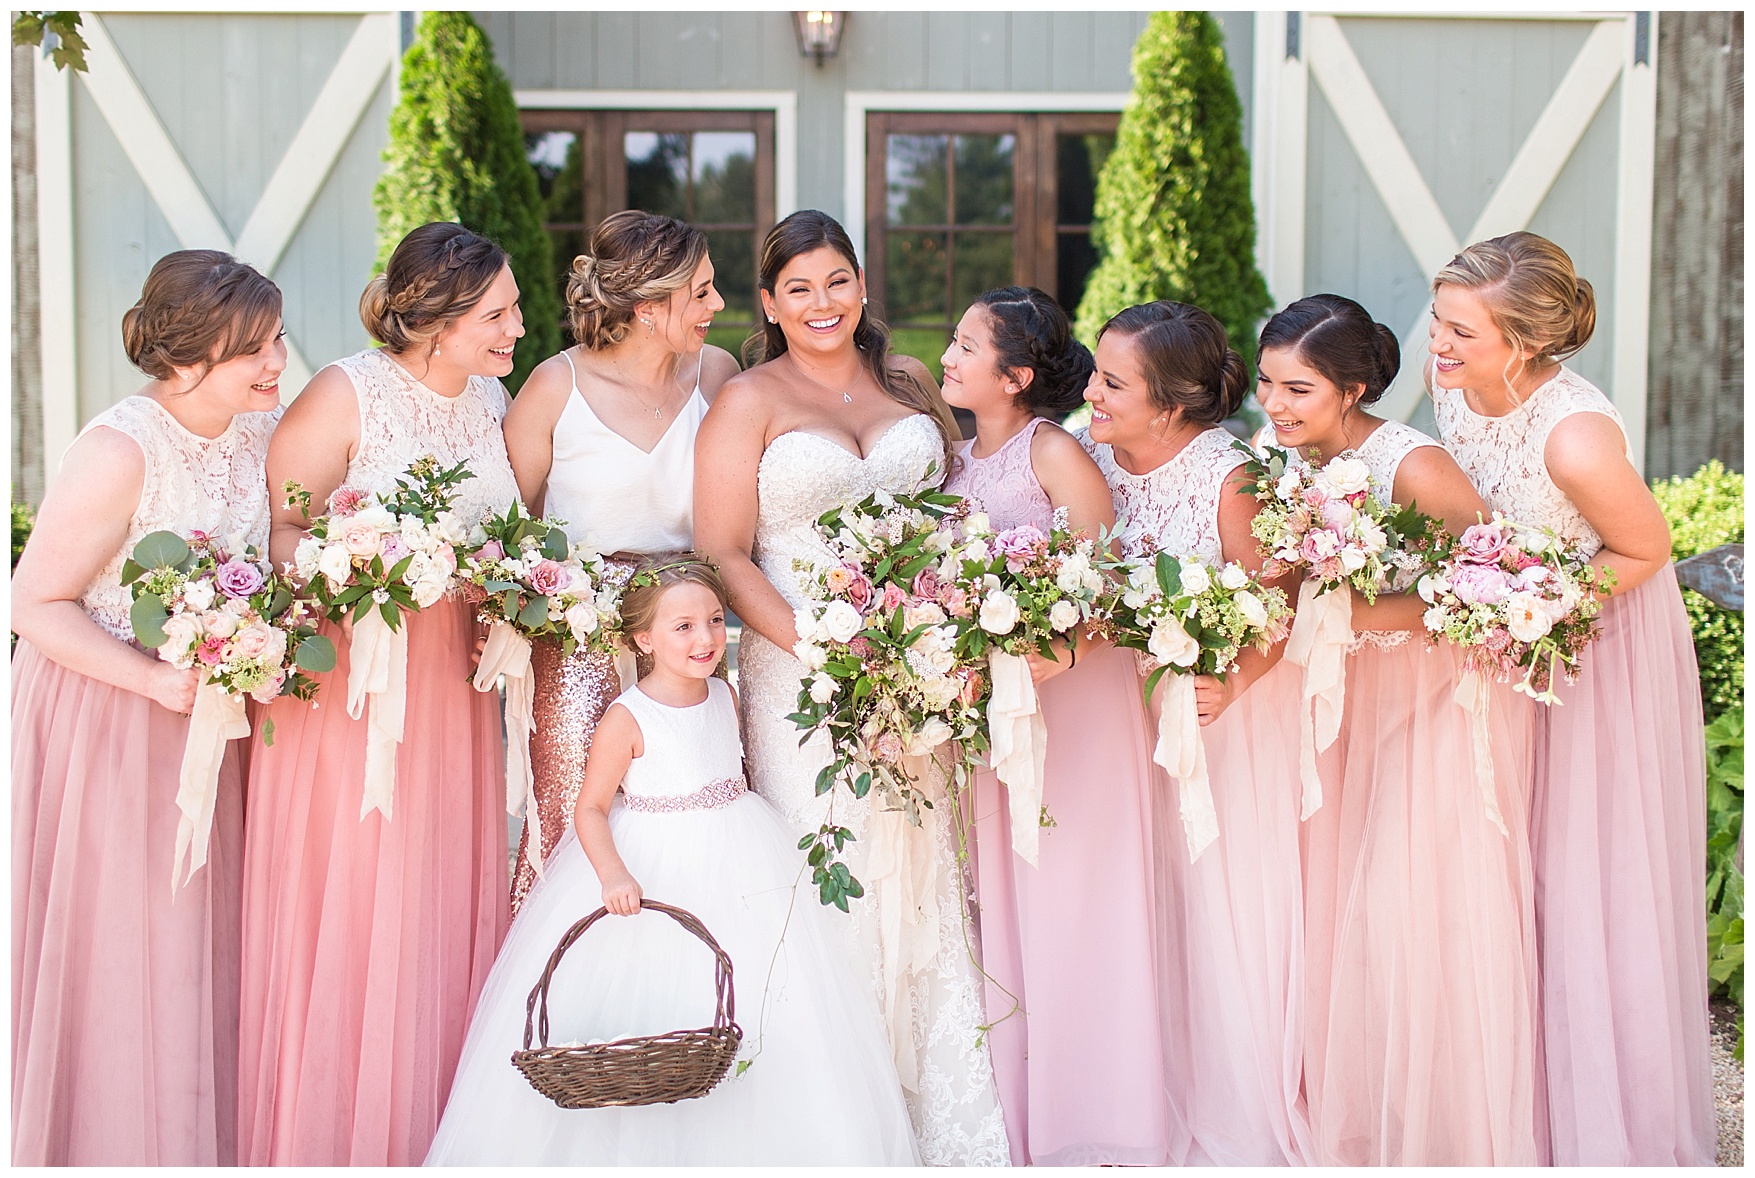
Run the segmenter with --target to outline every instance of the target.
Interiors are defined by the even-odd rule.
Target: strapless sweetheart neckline
[[[800,428],[784,431],[770,441],[763,457],[783,439],[789,437],[811,438],[832,447],[856,462],[865,463],[871,459],[898,428],[911,421],[918,420],[930,420],[924,413],[914,413],[897,420],[883,431],[865,454],[857,454],[832,439],[820,434]]]

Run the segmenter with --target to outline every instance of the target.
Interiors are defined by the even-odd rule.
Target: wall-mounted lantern
[[[848,14],[844,12],[811,11],[792,13],[799,52],[804,56],[813,58],[818,68],[836,55]]]

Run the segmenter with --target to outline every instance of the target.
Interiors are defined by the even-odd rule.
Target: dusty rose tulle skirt
[[[284,698],[267,710],[276,723],[275,743],[253,758],[245,862],[239,1110],[240,1161],[245,1164],[408,1165],[422,1161],[443,1110],[476,997],[489,971],[508,920],[502,729],[497,696],[474,691],[468,680],[475,625],[461,603],[443,601],[410,619],[405,733],[398,757],[393,816],[360,816],[367,721],[346,714],[347,648],[336,633],[337,668],[323,677],[318,707]]]
[[[1299,790],[1296,717],[1300,668],[1281,662],[1251,686],[1202,732],[1221,835],[1192,863],[1179,812],[1177,784],[1155,767],[1154,814],[1160,985],[1172,1139],[1171,1164],[1270,1165],[1305,1163],[1311,1156],[1310,1134],[1301,1091],[1304,988],[1302,884],[1299,857]],[[1160,693],[1154,693],[1151,715],[1153,739]]]
[[[1713,1165],[1717,1151],[1705,963],[1705,781],[1703,723],[1694,650],[1673,567],[1667,566],[1649,581],[1605,604],[1601,635],[1582,655],[1580,682],[1558,688],[1564,706],[1543,709],[1537,721],[1533,836],[1550,1130],[1554,1164],[1623,1165]]]
[[[1139,684],[1130,651],[1101,650],[1038,688],[1049,739],[1042,800],[1056,826],[1042,830],[1036,868],[1013,853],[1008,795],[990,771],[976,777],[974,860],[990,1033],[988,1039],[1015,1165],[1164,1165],[1168,1158],[1164,1075],[1153,944],[1151,773]]]
[[[1305,1085],[1317,1162],[1326,1165],[1534,1165],[1537,1161],[1534,1128],[1536,961],[1528,825],[1533,703],[1496,685],[1489,725],[1494,759],[1494,798],[1508,834],[1492,823],[1474,769],[1470,721],[1453,697],[1461,673],[1452,647],[1413,638],[1390,649],[1367,644],[1348,658],[1345,707],[1339,738],[1319,760],[1324,804],[1305,824],[1307,1019]]]
[[[22,641],[12,659],[12,1161],[20,1165],[235,1165],[235,1104],[240,866],[243,834],[241,742],[234,742],[222,765],[207,864],[172,898],[172,859],[179,816],[175,801],[188,721],[144,697],[67,670]]]

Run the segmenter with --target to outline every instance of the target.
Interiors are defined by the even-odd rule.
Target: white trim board
[[[54,484],[65,453],[80,429],[77,362],[78,350],[74,266],[73,169],[70,71],[57,70],[45,51],[36,56],[35,97],[39,255],[39,295],[44,489]]]
[[[844,98],[844,135],[843,222],[858,257],[865,257],[865,197],[866,114],[876,111],[967,113],[974,112],[1066,113],[1123,111],[1130,97],[1130,90],[1111,92],[931,91],[846,91]]]
[[[797,210],[797,92],[793,90],[755,91],[725,90],[624,90],[528,89],[514,91],[515,102],[519,108],[599,110],[772,110],[775,120],[775,212],[777,220]]]

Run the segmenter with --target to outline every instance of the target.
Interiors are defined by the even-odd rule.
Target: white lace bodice
[[[927,483],[929,469],[943,470],[943,444],[936,424],[924,414],[914,414],[891,425],[862,459],[824,436],[792,429],[771,440],[758,466],[758,509],[752,556],[758,566],[790,605],[797,607],[805,603],[792,567],[792,560],[828,561],[830,555],[812,527],[819,516],[834,506],[851,506],[880,489],[893,493],[912,493]]]
[[[1223,428],[1213,427],[1196,436],[1180,453],[1150,472],[1136,476],[1118,465],[1109,445],[1092,441],[1084,428],[1075,435],[1100,467],[1113,494],[1124,551],[1130,558],[1165,551],[1179,557],[1196,557],[1216,567],[1224,560],[1218,521],[1220,495],[1228,474],[1244,461],[1247,456],[1232,448],[1233,436]]]
[[[465,462],[474,476],[457,486],[457,510],[471,522],[490,512],[504,512],[519,496],[507,453],[501,426],[506,410],[506,394],[498,379],[473,376],[458,397],[442,397],[418,381],[380,349],[373,348],[335,362],[354,385],[360,414],[360,445],[344,476],[346,485],[376,493],[389,492],[414,460],[431,453],[445,466]]]
[[[1485,417],[1470,410],[1463,391],[1433,388],[1435,418],[1443,442],[1490,508],[1523,524],[1552,527],[1567,543],[1593,555],[1602,545],[1601,537],[1549,475],[1545,459],[1545,445],[1554,426],[1573,413],[1590,412],[1610,416],[1625,435],[1625,424],[1616,408],[1599,389],[1564,365],[1557,373],[1510,412],[1498,417]]]
[[[143,451],[145,471],[140,498],[134,510],[124,542],[86,588],[79,603],[89,617],[117,638],[132,640],[130,589],[119,582],[122,565],[145,534],[165,529],[186,537],[197,530],[220,539],[227,552],[236,553],[248,544],[266,556],[270,518],[265,461],[269,441],[282,410],[237,414],[224,433],[210,440],[189,432],[152,398],[136,394],[125,399],[94,418],[81,433],[104,426],[132,438]]]
[[[642,733],[643,753],[630,764],[620,788],[628,798],[680,799],[699,793],[719,783],[734,780],[742,784],[744,755],[730,685],[715,676],[707,680],[708,698],[693,707],[675,707],[655,701],[636,685],[625,692],[616,700],[633,714]]]

